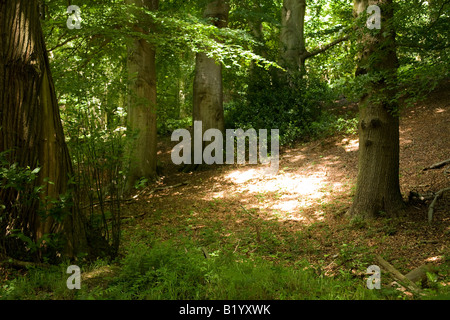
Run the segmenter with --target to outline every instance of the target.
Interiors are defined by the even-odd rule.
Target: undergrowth
[[[86,300],[92,299],[99,300],[179,300],[183,299],[220,300],[234,299],[239,300],[300,300],[319,299],[323,300],[398,299],[400,294],[393,289],[368,290],[364,279],[354,277],[351,273],[343,270],[337,277],[329,277],[319,273],[304,261],[297,261],[292,265],[271,262],[257,256],[248,257],[237,255],[231,252],[212,252],[207,259],[198,244],[186,239],[182,243],[155,241],[150,244],[140,242],[130,245],[124,255],[112,265],[99,261],[92,265],[81,267],[83,275],[80,290],[68,290],[65,282],[70,275],[65,272],[69,263],[47,268],[29,268],[24,276],[18,276],[4,282],[0,287],[0,299],[45,300],[61,300],[65,299]],[[105,269],[113,272],[103,273]],[[94,273],[96,277],[88,276]]]

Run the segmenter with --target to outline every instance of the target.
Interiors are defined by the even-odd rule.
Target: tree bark
[[[349,211],[349,215],[367,218],[375,217],[382,211],[392,215],[396,213],[404,206],[399,184],[399,126],[398,107],[396,103],[392,101],[395,91],[396,80],[395,76],[398,65],[395,42],[395,32],[393,25],[393,15],[392,0],[380,0],[376,1],[360,0],[354,0],[354,12],[357,17],[365,12],[369,4],[374,4],[379,6],[381,10],[381,30],[369,30],[365,24],[359,29],[360,35],[360,54],[357,75],[365,74],[378,78],[367,84],[367,92],[359,103],[360,116],[359,129],[359,167],[355,198],[352,206]]]
[[[304,72],[305,68],[305,59],[301,59],[301,57],[306,51],[306,47],[304,33],[304,28],[306,9],[306,0],[283,0],[282,17],[281,42],[282,46],[281,59],[281,65],[287,70],[289,74],[294,74],[300,72]]]
[[[129,73],[132,78],[130,86],[130,94],[128,108],[128,129],[134,136],[134,140],[128,152],[130,163],[127,185],[128,191],[141,178],[145,178],[149,180],[154,180],[157,175],[156,167],[157,163],[157,117],[156,102],[157,104],[156,53],[155,48],[147,41],[143,39],[136,39],[133,45],[129,50],[128,68]],[[127,4],[134,4],[139,7],[144,7],[150,10],[158,10],[159,0],[127,0]],[[146,33],[150,32],[148,27],[141,25],[135,25],[133,28],[138,32]]]
[[[20,191],[15,188],[0,188],[0,198],[5,208],[3,212],[4,219],[0,220],[0,249],[12,257],[23,258],[25,244],[9,236],[12,230],[17,230],[35,242],[47,234],[60,234],[65,241],[65,254],[70,257],[88,249],[88,243],[84,219],[73,207],[60,217],[62,222],[47,214],[53,207],[47,200],[59,200],[61,195],[69,191],[69,177],[72,173],[71,162],[65,140],[43,35],[39,19],[38,0],[0,0],[0,152],[8,151],[7,160],[10,164],[17,163],[18,167],[40,168],[38,178],[31,182],[25,191]],[[40,198],[27,201],[27,192],[39,186],[44,186]]]
[[[193,122],[198,121],[202,121],[202,134],[209,129],[217,129],[224,133],[225,129],[223,101],[222,68],[221,62],[216,62],[214,58],[209,57],[203,52],[196,53],[196,61],[194,82],[193,89]],[[204,14],[204,18],[212,18],[215,26],[219,28],[224,28],[228,25],[229,3],[225,0],[216,0],[209,3],[206,7]]]

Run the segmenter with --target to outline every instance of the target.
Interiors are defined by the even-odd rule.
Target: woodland
[[[0,0],[0,300],[449,300],[450,295],[450,0]]]

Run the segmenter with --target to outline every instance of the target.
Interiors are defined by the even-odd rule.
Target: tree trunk
[[[0,152],[10,151],[6,157],[10,164],[16,163],[19,167],[32,169],[40,167],[39,177],[27,185],[18,186],[26,189],[21,191],[16,188],[0,188],[0,198],[4,207],[3,218],[0,222],[0,243],[4,253],[20,258],[24,258],[24,243],[8,236],[12,230],[17,230],[35,242],[47,234],[60,234],[65,241],[65,254],[71,258],[81,251],[87,250],[86,226],[82,217],[73,207],[57,220],[48,214],[55,208],[46,200],[57,200],[69,190],[69,177],[72,173],[71,162],[65,140],[43,35],[39,19],[38,0],[0,0]],[[40,198],[30,199],[29,193],[39,186],[44,186]],[[46,250],[42,248],[37,251],[41,253]]]
[[[378,78],[368,84],[367,92],[359,103],[360,114],[359,131],[359,168],[355,198],[349,212],[350,216],[358,216],[364,218],[374,218],[382,211],[392,215],[399,211],[404,206],[399,185],[399,128],[398,107],[396,103],[391,101],[395,93],[396,80],[395,76],[398,65],[395,42],[395,32],[393,25],[393,13],[392,0],[379,0],[370,2],[379,6],[381,10],[381,30],[369,30],[365,24],[358,30],[361,47],[357,75],[365,74]],[[354,0],[354,12],[357,17],[365,12],[369,4],[369,0]]]
[[[281,59],[281,65],[287,70],[289,75],[290,75],[305,71],[305,59],[300,59],[306,51],[306,47],[304,33],[304,27],[306,8],[306,0],[283,0],[282,17],[281,42],[282,46]]]
[[[202,134],[209,129],[218,129],[223,133],[225,129],[223,102],[222,65],[220,62],[216,62],[214,58],[209,58],[205,52],[198,52],[196,56],[195,74],[193,88],[193,122],[198,121],[202,121]],[[204,12],[204,17],[213,19],[213,24],[219,28],[223,28],[227,26],[228,22],[229,6],[228,1],[224,0],[215,0],[208,4]],[[185,171],[193,170],[199,166],[192,161],[192,164],[184,167]],[[203,143],[202,149],[207,145]],[[192,158],[194,153],[192,150]]]
[[[134,140],[129,150],[130,164],[127,186],[128,191],[141,178],[145,178],[149,180],[154,180],[157,175],[156,171],[157,159],[157,118],[156,109],[157,95],[156,86],[157,82],[156,75],[156,52],[152,45],[143,39],[136,39],[133,46],[129,50],[129,56],[128,65],[129,73],[132,78],[130,86],[130,93],[128,109],[128,129],[134,136]],[[144,7],[150,10],[158,10],[159,0],[127,0],[127,4],[134,4],[139,7]],[[142,25],[133,26],[136,32],[149,33],[149,28]]]
[[[201,52],[196,54],[196,61],[193,98],[193,121],[202,121],[203,125],[203,132],[209,129],[218,129],[223,132],[225,128],[224,121],[223,98],[222,73],[222,66],[220,62],[216,62],[213,58],[208,57],[206,53]],[[227,27],[228,21],[229,6],[226,0],[216,0],[209,3],[206,8],[204,14],[204,18],[212,18],[215,26],[219,28]]]

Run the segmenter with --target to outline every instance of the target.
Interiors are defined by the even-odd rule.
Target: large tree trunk
[[[220,62],[216,62],[213,58],[208,57],[206,53],[201,52],[196,54],[196,60],[194,84],[193,95],[193,121],[202,121],[203,127],[202,133],[209,129],[218,129],[223,132],[225,131],[223,101],[222,72],[222,66]],[[227,26],[228,20],[229,6],[226,0],[215,0],[208,4],[204,13],[204,18],[212,18],[215,25],[219,28],[223,28]]]
[[[57,221],[48,214],[53,206],[46,200],[59,200],[61,195],[69,190],[68,180],[72,172],[71,162],[66,145],[43,35],[39,19],[38,0],[0,0],[0,152],[9,151],[6,158],[10,164],[17,163],[18,167],[41,168],[37,179],[31,182],[23,192],[13,188],[0,189],[0,199],[5,208],[0,214],[3,218],[0,222],[0,250],[7,254],[23,259],[24,243],[8,236],[13,230],[17,230],[35,242],[47,234],[60,234],[66,241],[65,254],[71,258],[81,251],[87,250],[87,239],[84,221],[75,209],[67,210],[66,215],[59,217],[63,221]],[[38,186],[44,186],[40,198],[29,201],[29,192]]]
[[[306,51],[304,32],[304,28],[306,8],[306,0],[283,0],[282,17],[281,42],[282,47],[281,58],[281,65],[287,70],[290,75],[305,71],[305,59],[301,58]]]
[[[156,109],[157,95],[156,86],[157,82],[156,75],[156,52],[152,45],[143,39],[136,39],[133,46],[129,50],[129,56],[128,67],[130,76],[133,78],[130,88],[130,96],[128,108],[128,129],[135,136],[135,140],[129,150],[130,166],[127,185],[128,190],[141,178],[145,178],[149,180],[154,180],[157,175],[156,171],[157,159],[157,113]],[[139,7],[144,7],[150,10],[158,10],[159,0],[127,0],[127,4],[134,4]],[[141,25],[137,25],[133,27],[137,32],[147,33],[150,31],[148,27]]]
[[[379,79],[368,84],[367,93],[359,104],[360,111],[359,134],[359,171],[357,181],[356,193],[353,204],[349,211],[349,215],[367,218],[375,217],[382,211],[393,215],[404,206],[399,185],[399,128],[398,107],[396,103],[391,101],[395,92],[396,80],[395,76],[398,65],[395,42],[395,32],[393,25],[393,13],[392,0],[380,0],[376,1],[360,0],[354,0],[354,13],[358,16],[365,12],[369,4],[378,5],[381,9],[381,30],[369,30],[365,24],[358,30],[361,47],[357,75],[368,74]]]

